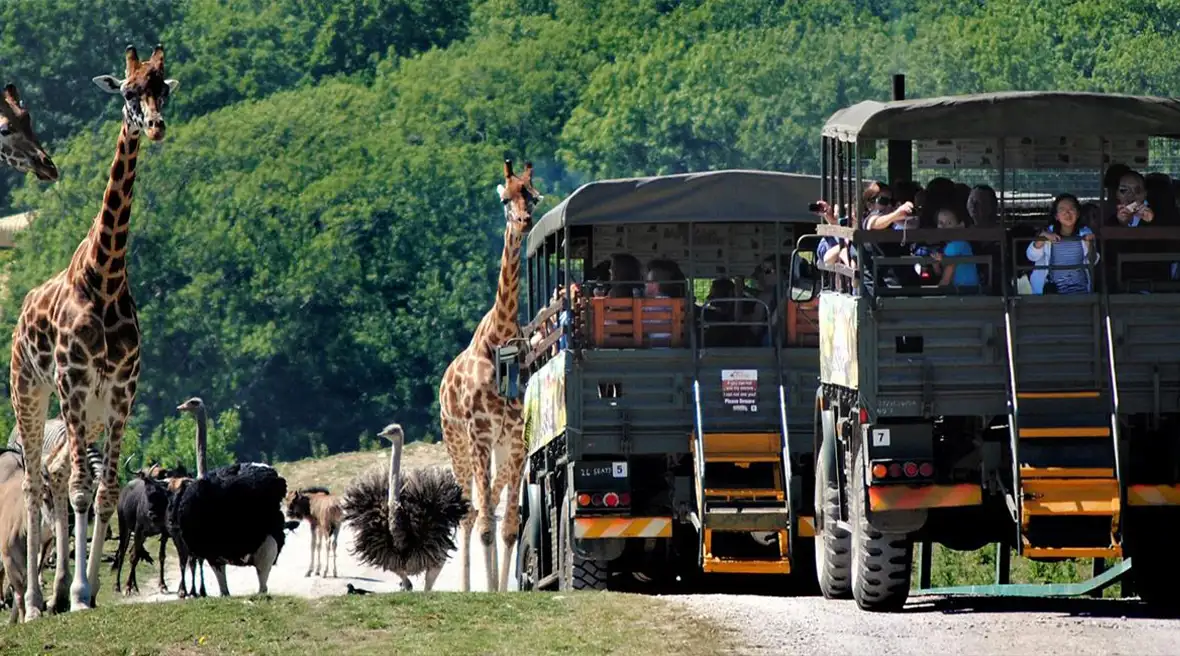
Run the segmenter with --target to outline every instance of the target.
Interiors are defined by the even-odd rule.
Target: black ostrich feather
[[[416,575],[434,567],[441,567],[455,547],[452,534],[471,506],[462,496],[462,491],[451,471],[440,467],[403,471],[400,478],[400,489],[394,521],[390,522],[387,502],[389,470],[387,466],[364,473],[345,490],[342,503],[345,521],[352,524],[356,532],[352,553],[363,563],[408,576]]]
[[[248,560],[268,536],[273,537],[280,553],[285,543],[285,519],[280,506],[286,493],[286,481],[271,466],[239,463],[209,471],[207,478],[191,481],[174,498],[169,523],[177,528],[192,557],[208,561],[212,565],[228,564],[239,565],[251,564]]]

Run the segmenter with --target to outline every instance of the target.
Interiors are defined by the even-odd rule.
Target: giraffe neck
[[[476,331],[474,338],[490,346],[500,345],[519,334],[519,303],[520,249],[522,241],[522,233],[506,226],[495,301],[492,308],[487,314]]]
[[[94,220],[86,238],[79,247],[73,263],[74,274],[84,277],[86,283],[97,288],[101,296],[112,296],[124,290],[127,285],[126,261],[133,188],[140,140],[139,130],[129,127],[125,121],[121,128],[101,207]]]

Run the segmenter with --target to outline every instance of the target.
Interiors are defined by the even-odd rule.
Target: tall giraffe
[[[24,490],[29,517],[28,546],[39,545],[43,426],[52,392],[57,393],[67,427],[69,447],[69,500],[75,512],[75,570],[70,592],[71,610],[92,607],[99,584],[98,575],[106,527],[119,499],[118,468],[123,433],[134,402],[140,367],[140,333],[126,266],[131,203],[141,132],[154,142],[165,137],[165,123],[161,112],[170,93],[178,86],[175,80],[165,79],[164,47],[157,45],[148,61],[141,62],[134,47],[128,44],[125,55],[125,80],[106,74],[93,78],[100,89],[124,97],[123,119],[102,205],[66,268],[26,294],[13,336],[10,378],[12,401],[26,459]],[[42,600],[38,559],[30,559],[26,601],[26,621],[40,616]],[[95,497],[86,460],[86,448],[106,429],[103,470]],[[97,506],[93,544],[87,561],[87,514],[92,502]]]
[[[31,116],[25,108],[15,85],[9,83],[3,90],[3,100],[0,104],[0,158],[5,164],[21,173],[32,172],[39,180],[52,182],[57,180],[59,174],[56,166],[41,144],[33,128]]]
[[[467,499],[472,500],[472,477],[478,494],[478,502],[462,521],[462,591],[470,591],[470,553],[472,529],[478,515],[481,541],[485,549],[485,562],[489,591],[506,590],[508,571],[519,525],[519,504],[517,492],[522,479],[525,454],[521,401],[500,398],[495,383],[494,348],[520,336],[519,311],[520,246],[531,222],[533,209],[542,197],[532,185],[533,165],[526,161],[524,174],[518,177],[513,174],[511,160],[504,162],[505,183],[498,186],[499,197],[505,209],[506,226],[495,302],[477,326],[470,343],[448,366],[440,383],[439,396],[442,433],[455,475]],[[508,490],[502,537],[505,544],[504,560],[498,578],[494,512],[500,492],[506,485]],[[494,484],[491,478],[493,450],[496,457],[496,474]]]

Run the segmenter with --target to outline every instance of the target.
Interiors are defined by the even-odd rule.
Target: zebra
[[[43,435],[42,458],[42,487],[46,504],[52,513],[54,505],[53,492],[50,482],[48,466],[58,456],[69,447],[65,422],[60,416],[46,421]],[[87,464],[96,481],[101,475],[104,455],[96,444],[87,445]],[[7,448],[20,456],[22,469],[24,466],[23,444],[15,425],[10,432]],[[67,512],[68,521],[72,532],[73,514]],[[90,521],[93,521],[94,509],[93,504],[89,511]],[[111,528],[108,524],[106,539],[111,539]],[[64,499],[67,495],[63,491],[59,497]]]

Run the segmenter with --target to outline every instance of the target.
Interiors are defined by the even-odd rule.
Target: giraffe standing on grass
[[[521,244],[530,224],[533,210],[542,197],[532,185],[533,169],[531,162],[526,163],[523,175],[515,176],[510,159],[504,163],[505,182],[497,188],[505,211],[504,244],[494,305],[477,325],[470,344],[450,363],[443,376],[439,391],[440,415],[443,439],[452,463],[452,468],[466,498],[472,500],[472,477],[479,498],[462,522],[462,591],[470,591],[470,551],[472,530],[478,514],[481,541],[484,546],[488,591],[506,590],[509,567],[520,521],[518,493],[521,482],[526,451],[524,442],[521,401],[499,397],[495,382],[494,348],[522,335],[518,315]],[[501,491],[506,485],[508,490],[502,536],[505,546],[504,557],[498,578],[494,511]],[[494,483],[491,475],[493,450],[496,456],[496,471]]]
[[[99,571],[106,528],[119,497],[118,470],[122,436],[132,410],[140,368],[140,332],[126,267],[130,212],[141,133],[154,142],[165,138],[165,124],[161,111],[178,82],[165,78],[164,48],[158,44],[148,60],[140,62],[134,46],[126,47],[124,80],[105,74],[93,79],[100,89],[124,98],[122,125],[101,206],[86,237],[82,240],[66,268],[26,294],[13,335],[10,381],[14,409],[26,459],[24,489],[28,515],[28,553],[39,553],[43,427],[52,392],[57,392],[68,433],[68,496],[75,513],[75,570],[70,592],[71,610],[93,607],[99,585]],[[29,562],[26,602],[26,621],[41,616],[42,596],[38,558]],[[86,446],[106,431],[103,471],[95,497],[86,458]],[[87,514],[93,501],[97,508],[93,543],[87,560]],[[65,484],[65,467],[50,474],[50,485]]]

